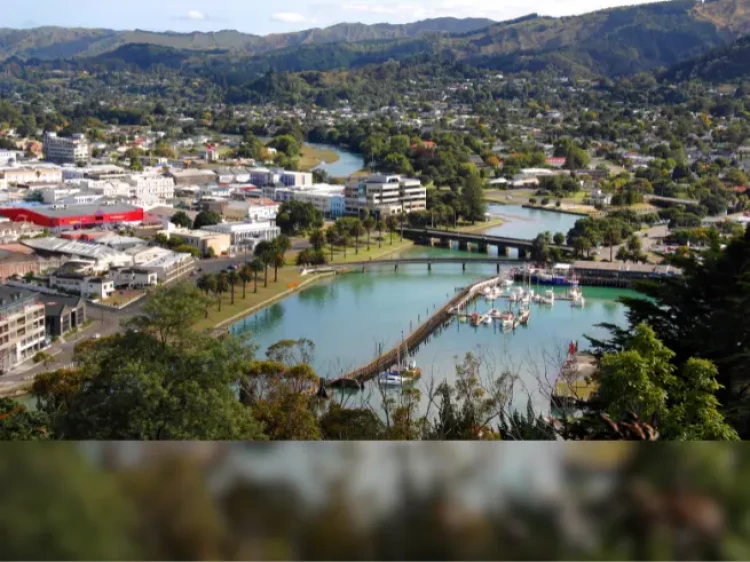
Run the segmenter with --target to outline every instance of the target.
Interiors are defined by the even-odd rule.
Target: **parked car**
[[[227,268],[228,271],[234,271],[239,269],[237,265],[231,264],[233,265],[229,265]]]

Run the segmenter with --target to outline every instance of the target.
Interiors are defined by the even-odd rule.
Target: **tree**
[[[128,326],[152,334],[165,347],[169,342],[178,343],[187,339],[192,326],[196,323],[205,305],[205,299],[196,287],[186,280],[171,286],[160,286],[152,290],[142,309],[142,314],[129,321]]]
[[[326,242],[326,237],[322,229],[316,227],[311,233],[309,237],[309,241],[315,251],[321,251],[323,247]]]
[[[365,218],[362,224],[367,234],[367,246],[368,252],[370,249],[370,238],[371,232],[376,226],[376,220],[372,216],[368,215]]]
[[[253,271],[249,264],[246,263],[239,271],[239,277],[243,285],[243,300],[247,299],[246,298],[246,291],[247,285],[253,278]]]
[[[159,326],[137,332],[131,331],[98,340],[91,340],[77,346],[74,355],[75,368],[40,375],[35,381],[32,390],[38,401],[40,411],[49,415],[55,436],[60,439],[117,440],[250,439],[264,438],[261,429],[250,411],[239,402],[232,387],[252,358],[252,350],[233,337],[211,338],[188,330],[188,337],[175,346],[171,340],[164,346],[153,334],[158,334]],[[175,311],[165,316],[178,317],[183,313]]]
[[[209,294],[215,291],[216,283],[216,279],[214,275],[205,273],[198,278],[196,285],[198,289],[204,292],[206,297],[205,301],[205,318],[208,318],[209,310],[208,312],[209,298]]]
[[[254,285],[254,293],[258,293],[258,277],[259,273],[265,269],[265,265],[261,259],[257,257],[251,261],[249,265],[253,273]]]
[[[586,151],[579,147],[571,144],[566,155],[565,168],[569,170],[579,170],[587,168],[590,163],[590,157]]]
[[[385,428],[381,420],[370,409],[347,409],[336,403],[332,403],[320,420],[320,427],[323,440],[375,440],[380,439]]]
[[[621,235],[619,231],[613,227],[610,227],[605,230],[604,235],[604,243],[609,246],[610,250],[610,261],[613,261],[613,247],[621,242]]]
[[[273,244],[268,241],[261,241],[254,247],[254,255],[263,263],[265,270],[264,287],[268,287],[268,268],[273,258],[274,250]]]
[[[237,270],[230,270],[227,275],[227,281],[229,285],[230,289],[231,297],[231,305],[234,305],[235,301],[234,297],[235,295],[235,286],[240,280]]]
[[[178,227],[189,228],[193,225],[193,222],[184,211],[179,211],[173,215],[170,220],[173,223]]]
[[[359,248],[359,238],[364,232],[364,228],[361,219],[355,217],[350,220],[348,224],[348,232],[350,236],[354,238],[355,242],[355,254],[358,254]]]
[[[283,233],[287,235],[294,235],[306,231],[310,229],[319,228],[323,225],[323,215],[314,205],[310,203],[293,200],[281,204],[276,219],[276,223]]]
[[[229,289],[229,281],[226,272],[221,272],[215,277],[216,281],[214,287],[214,292],[217,298],[218,306],[218,311],[221,312],[222,301],[222,297]]]
[[[589,238],[584,236],[577,236],[573,241],[573,245],[574,251],[577,257],[583,257],[588,255],[592,248],[592,244]]]
[[[220,215],[214,211],[201,211],[196,217],[193,226],[194,229],[199,229],[205,226],[209,226],[219,224],[222,220]]]
[[[473,224],[477,221],[485,220],[486,205],[483,192],[482,181],[480,177],[472,174],[465,181],[461,193],[461,200],[465,208],[465,218]]]
[[[382,218],[381,218],[377,220],[375,227],[378,231],[378,248],[382,248],[382,242],[383,236],[382,238],[383,231],[386,227],[385,223]]]
[[[398,222],[397,218],[393,215],[387,215],[385,223],[390,236],[390,244],[393,245],[393,235],[396,231],[398,226]]]
[[[333,227],[329,227],[325,232],[325,236],[326,240],[330,247],[331,257],[331,263],[334,258],[334,249],[336,244],[338,240],[338,235],[336,229]]]
[[[737,439],[737,434],[725,421],[719,409],[719,402],[714,394],[721,388],[716,379],[716,368],[708,361],[691,358],[682,370],[682,376],[676,376],[677,368],[670,363],[675,354],[664,345],[648,325],[642,323],[636,326],[633,334],[622,351],[605,355],[602,359],[597,377],[599,384],[592,402],[614,419],[621,419],[632,412],[641,419],[659,419],[659,430],[665,439],[696,440]]]
[[[301,147],[299,143],[295,137],[291,135],[282,135],[273,138],[267,145],[276,149],[291,158],[299,156]]]
[[[32,361],[36,364],[42,364],[45,368],[54,363],[54,357],[46,351],[38,351],[34,356]]]
[[[285,264],[285,260],[284,253],[280,250],[277,249],[273,254],[271,258],[271,264],[274,268],[274,283],[278,282],[278,271],[279,267],[283,267]]]
[[[10,398],[0,398],[0,440],[5,441],[9,441],[13,440],[22,441],[42,440],[50,437],[48,428],[49,421],[46,415],[42,412],[36,412],[28,410],[24,405]]]
[[[563,246],[565,243],[565,236],[562,232],[558,232],[554,234],[553,240],[554,244],[558,246]]]

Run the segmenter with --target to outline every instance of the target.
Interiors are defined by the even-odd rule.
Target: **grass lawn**
[[[471,233],[480,232],[490,228],[501,226],[505,221],[499,218],[492,218],[491,220],[478,222],[473,225],[470,223],[463,224],[459,223],[457,230],[461,232]],[[449,227],[448,230],[455,230]]]
[[[117,307],[122,306],[135,299],[143,295],[146,292],[142,290],[124,290],[120,291],[117,291],[101,302],[104,304]]]
[[[203,329],[212,328],[234,316],[248,314],[261,305],[270,304],[271,300],[290,290],[289,285],[295,283],[309,282],[318,276],[302,277],[297,267],[289,265],[279,270],[277,283],[273,283],[274,275],[273,268],[269,269],[269,280],[268,287],[263,288],[263,274],[260,275],[257,294],[253,292],[253,283],[248,283],[246,297],[243,301],[242,295],[243,289],[241,283],[235,286],[235,304],[231,305],[231,297],[229,293],[222,295],[221,311],[218,310],[218,300],[212,295],[210,299],[208,318],[202,318],[196,325],[196,329]]]
[[[299,164],[300,169],[308,171],[314,168],[323,162],[330,164],[340,159],[336,152],[317,148],[307,145],[302,146]]]
[[[343,249],[339,246],[334,247],[333,262],[331,259],[330,246],[326,245],[323,251],[329,263],[338,264],[374,260],[387,257],[394,253],[406,250],[414,246],[414,242],[404,239],[402,242],[398,233],[394,233],[393,238],[393,245],[390,244],[390,238],[388,234],[384,233],[382,247],[378,249],[378,244],[374,235],[372,238],[369,252],[367,249],[366,239],[360,241],[359,248],[357,254],[353,245],[348,247],[346,253],[346,257],[344,257]]]

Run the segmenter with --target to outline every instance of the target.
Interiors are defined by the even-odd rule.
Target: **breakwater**
[[[405,351],[412,352],[436,330],[450,321],[453,314],[464,308],[487,287],[496,286],[504,280],[502,275],[481,281],[461,290],[445,304],[421,324],[412,332],[402,342],[369,363],[354,370],[342,377],[327,382],[327,386],[346,386],[346,381],[356,381],[360,384],[375,377],[392,366],[398,363],[401,354]]]

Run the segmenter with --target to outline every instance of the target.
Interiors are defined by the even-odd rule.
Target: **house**
[[[109,272],[116,287],[123,287],[140,288],[154,286],[158,285],[158,276],[157,272],[148,269],[138,268],[122,268],[118,269],[113,269]]]
[[[198,249],[202,256],[206,256],[212,253],[217,256],[229,252],[231,245],[231,238],[229,234],[210,231],[208,230],[191,230],[184,228],[178,228],[171,230],[163,232],[171,238],[173,236],[179,237],[186,244]]]
[[[85,299],[78,297],[68,297],[57,295],[39,294],[36,299],[45,305],[45,324],[47,337],[53,338],[62,336],[70,331],[78,328],[86,322],[87,316]]]
[[[114,282],[110,279],[102,277],[92,277],[77,273],[63,273],[57,272],[49,275],[49,284],[51,288],[57,288],[69,292],[79,294],[85,298],[97,297],[101,299],[106,299],[115,291]]]
[[[611,203],[612,196],[603,192],[601,189],[592,189],[590,195],[591,205],[597,205],[606,206]]]

